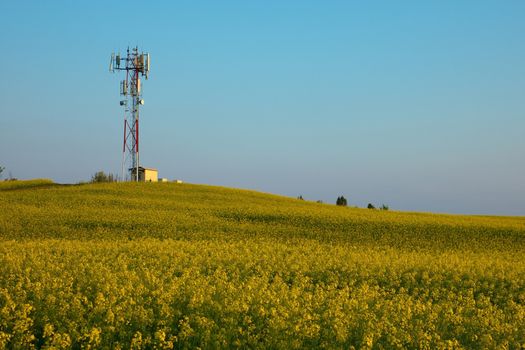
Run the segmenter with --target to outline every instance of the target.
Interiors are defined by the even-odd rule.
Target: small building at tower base
[[[138,181],[143,182],[158,182],[158,170],[153,168],[148,168],[139,166],[138,169]],[[131,168],[130,171],[131,179],[134,180],[136,175],[136,168]]]

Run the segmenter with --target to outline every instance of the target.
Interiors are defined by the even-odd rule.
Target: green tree
[[[389,210],[389,206],[384,204],[382,204],[382,207],[381,205],[380,210],[384,210],[387,211]]]
[[[336,205],[341,206],[347,206],[347,201],[345,197],[343,196],[339,196],[341,197],[338,197],[336,201]]]
[[[0,166],[0,179],[2,177],[2,173],[5,169],[5,167]]]
[[[370,209],[375,209],[375,207],[372,203],[368,203],[367,208]]]
[[[93,183],[116,182],[116,178],[113,174],[109,173],[107,174],[102,171],[97,171],[92,177],[90,182]]]

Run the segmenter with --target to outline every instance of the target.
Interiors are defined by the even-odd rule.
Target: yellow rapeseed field
[[[525,218],[438,215],[345,208],[248,191],[198,185],[166,183],[122,183],[63,186],[44,180],[0,183],[0,349],[63,348],[109,349],[236,348],[329,348],[516,349],[525,348]]]

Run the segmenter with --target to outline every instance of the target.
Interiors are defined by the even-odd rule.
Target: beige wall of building
[[[143,181],[150,182],[157,182],[158,180],[158,171],[155,169],[148,169],[146,168],[144,172],[145,174],[145,180]]]

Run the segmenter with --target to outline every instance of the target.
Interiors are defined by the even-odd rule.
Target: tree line
[[[347,206],[348,202],[346,198],[342,195],[337,197],[336,201],[336,205],[339,206]],[[381,204],[380,206],[376,208],[372,203],[368,203],[367,208],[370,209],[374,209],[385,210],[385,211],[389,210],[389,206],[385,204]],[[301,195],[297,197],[297,199],[302,200],[304,200],[303,196]],[[317,203],[324,203],[320,200],[318,200]]]

